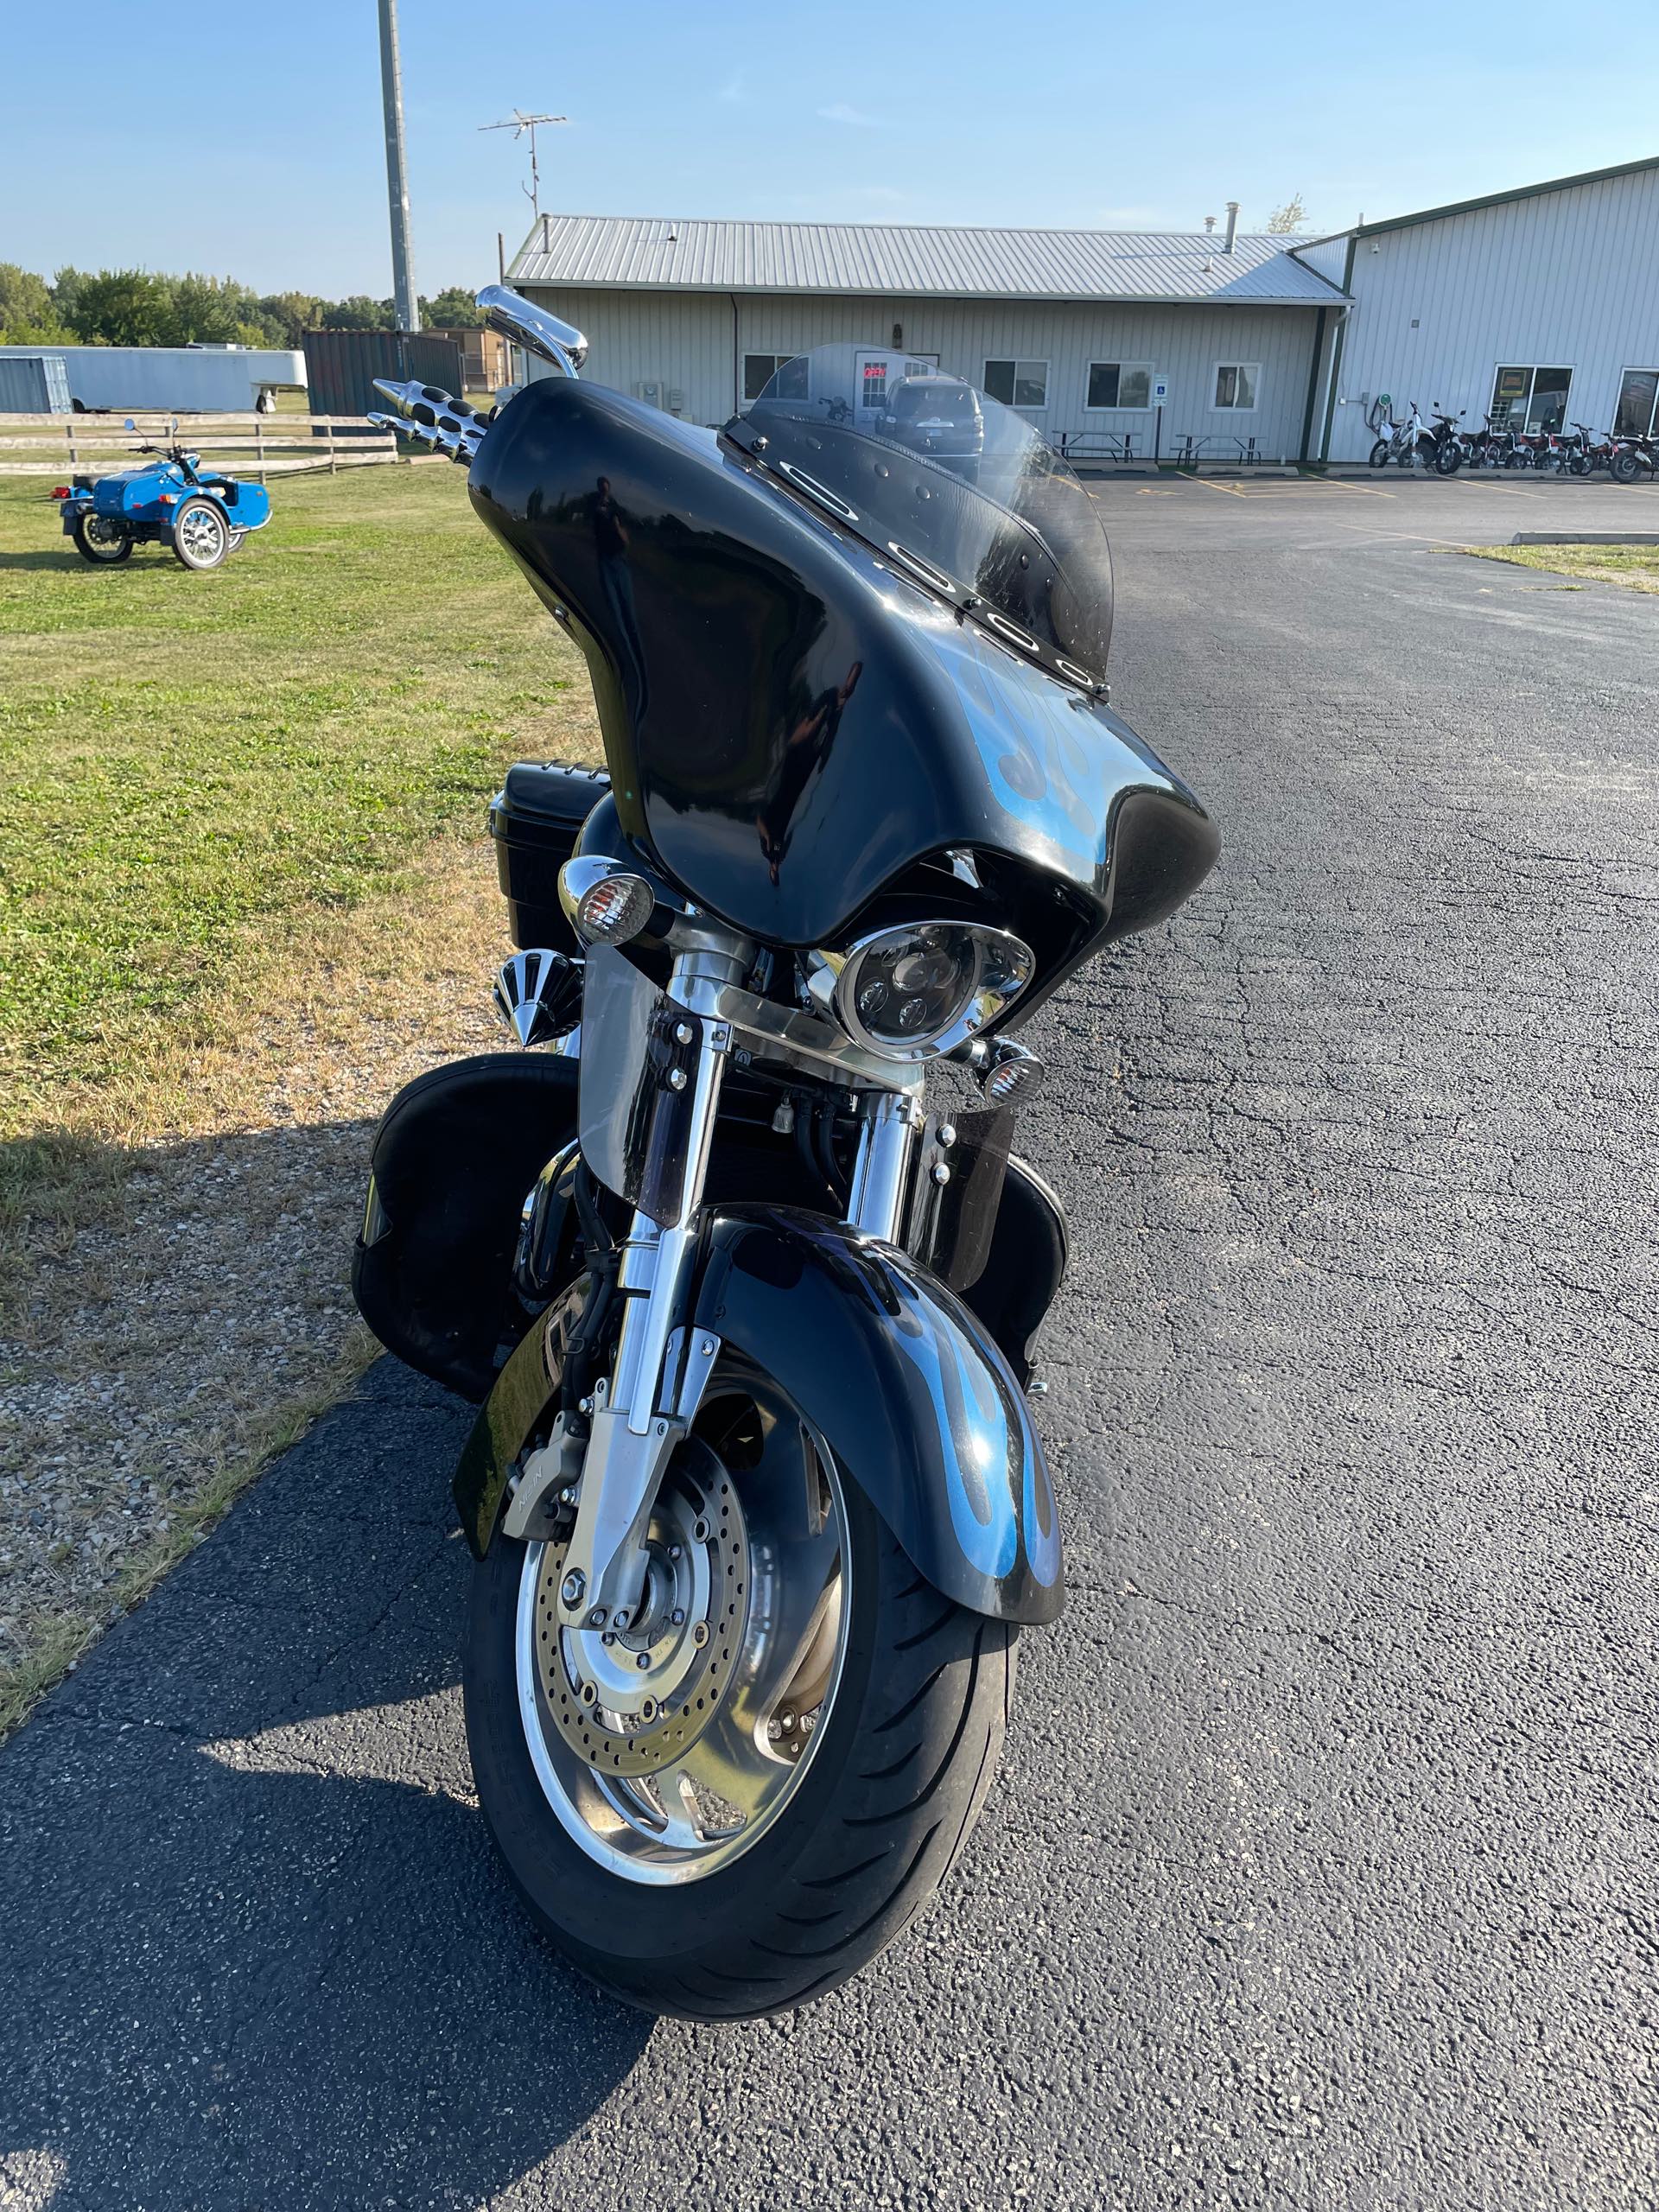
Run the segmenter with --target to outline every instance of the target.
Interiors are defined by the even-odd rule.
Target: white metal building
[[[1129,438],[1135,455],[1171,454],[1191,438],[1210,460],[1235,459],[1242,450],[1295,458],[1313,415],[1314,354],[1339,289],[1273,237],[727,222],[548,216],[538,224],[508,271],[508,282],[584,331],[591,342],[587,373],[696,422],[719,423],[758,395],[779,361],[825,342],[850,342],[867,351],[875,371],[887,356],[933,361],[1021,409],[1050,440],[1084,441],[1085,451]],[[1161,425],[1154,402],[1159,379],[1168,386]]]
[[[931,361],[1019,407],[1048,439],[1086,457],[1174,458],[1363,461],[1374,439],[1366,417],[1378,397],[1464,411],[1473,428],[1491,410],[1533,428],[1558,421],[1659,432],[1659,157],[1373,224],[1314,242],[1226,232],[1155,233],[543,217],[512,263],[507,280],[582,329],[592,341],[588,373],[693,421],[718,423],[756,396],[779,361],[825,342],[861,347],[874,392],[901,359]]]
[[[1414,398],[1427,410],[1440,404],[1478,429],[1489,411],[1529,430],[1580,421],[1597,429],[1650,430],[1659,392],[1659,158],[1396,218],[1294,250],[1351,296],[1353,306],[1336,319],[1334,388],[1326,391],[1323,451],[1333,461],[1363,460],[1374,440],[1365,418],[1379,394],[1389,394],[1398,416]]]

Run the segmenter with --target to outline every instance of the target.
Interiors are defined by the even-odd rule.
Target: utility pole
[[[378,0],[382,78],[391,230],[395,321],[399,329],[413,332],[420,328],[418,302],[410,245],[410,207],[404,144],[401,73],[395,0]]]
[[[531,181],[529,186],[520,186],[531,201],[534,219],[539,219],[539,179],[536,134],[539,126],[566,124],[569,119],[563,115],[543,114],[527,115],[515,109],[511,118],[479,128],[482,131],[499,130],[512,130],[516,139],[527,132],[530,141]]]

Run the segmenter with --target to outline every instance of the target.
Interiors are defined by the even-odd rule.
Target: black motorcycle
[[[1063,1276],[1068,1238],[1059,1200],[1011,1145],[1014,1116],[1044,1072],[1012,1033],[1096,952],[1168,915],[1213,865],[1217,837],[1200,804],[1107,704],[1110,562],[1090,496],[1020,416],[981,394],[983,438],[973,482],[905,442],[861,429],[852,346],[791,361],[746,416],[705,431],[580,378],[581,336],[500,286],[479,295],[492,325],[552,365],[487,418],[430,388],[385,386],[413,433],[469,465],[473,505],[589,664],[609,773],[528,762],[511,769],[491,817],[516,943],[495,997],[523,1052],[467,1059],[402,1091],[378,1128],[353,1281],[361,1311],[389,1348],[483,1404],[454,1485],[475,1567],[464,1671],[468,1741],[481,1805],[510,1872],[543,1929],[604,1986],[653,2012],[726,2018],[782,2011],[838,1985],[906,1928],[959,1854],[991,1782],[1012,1699],[1016,1635],[1061,1610],[1060,1516],[1027,1396],[1036,1334]]]

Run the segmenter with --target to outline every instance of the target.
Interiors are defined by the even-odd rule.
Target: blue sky
[[[1659,153],[1651,69],[1618,63],[1651,48],[1652,0],[1580,0],[1564,25],[1557,0],[1514,0],[1497,13],[1461,0],[1425,12],[1330,4],[1010,5],[961,0],[882,0],[861,7],[720,0],[588,4],[400,0],[416,264],[421,289],[493,278],[498,228],[513,250],[528,226],[524,149],[477,127],[519,107],[567,113],[569,127],[543,133],[543,206],[584,213],[1191,229],[1236,197],[1249,228],[1297,190],[1320,229]],[[277,9],[233,0],[76,0],[72,27],[60,9],[9,10],[0,102],[0,257],[50,273],[60,263],[196,269],[334,296],[391,291],[374,0],[292,0]]]

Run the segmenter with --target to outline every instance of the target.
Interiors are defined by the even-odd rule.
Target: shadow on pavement
[[[387,1360],[277,1466],[146,1606],[112,1631],[0,1756],[0,1905],[6,1997],[0,2019],[0,2197],[67,2212],[113,2208],[474,2205],[537,2163],[601,2104],[641,2054],[652,2024],[609,2003],[568,1971],[531,1931],[498,1866],[471,1792],[456,1677],[468,1567],[442,1480],[470,1421],[471,1409]]]

